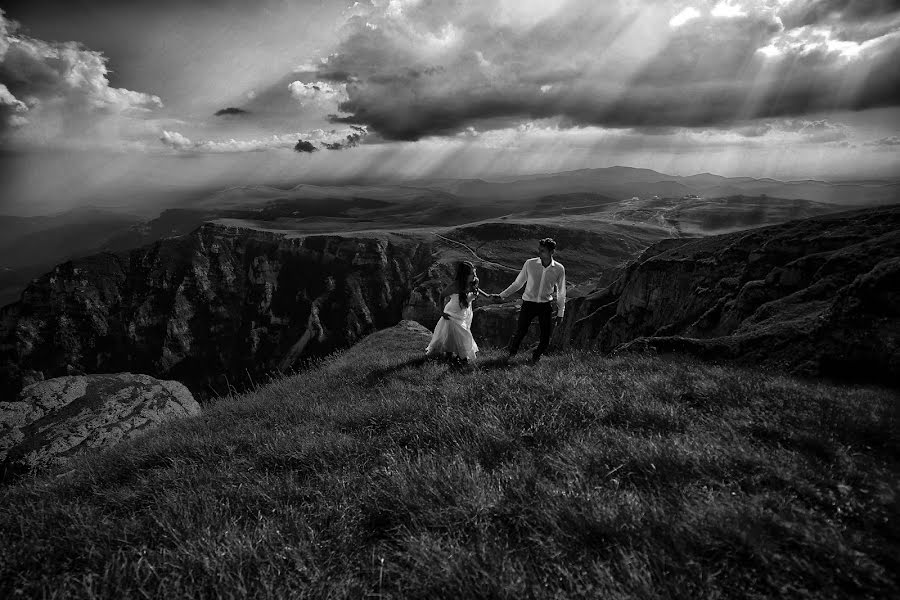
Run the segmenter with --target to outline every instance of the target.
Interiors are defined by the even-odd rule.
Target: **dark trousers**
[[[533,354],[533,359],[537,360],[546,349],[549,343],[552,331],[552,302],[542,303],[523,301],[519,314],[517,329],[510,342],[508,348],[510,355],[516,354],[522,340],[527,333],[530,325],[534,317],[538,317],[540,329],[540,341]]]

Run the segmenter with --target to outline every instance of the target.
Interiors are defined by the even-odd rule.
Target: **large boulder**
[[[0,402],[0,479],[35,469],[63,464],[71,457],[92,449],[108,447],[154,428],[167,419],[198,414],[200,406],[185,386],[177,381],[164,381],[142,374],[121,373],[98,375],[61,377],[39,382],[24,388],[15,402]]]

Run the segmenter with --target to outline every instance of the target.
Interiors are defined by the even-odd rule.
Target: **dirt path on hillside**
[[[484,264],[507,269],[514,271],[518,270],[518,268],[506,265],[489,260],[479,255],[473,248],[462,242],[448,238],[439,234],[432,232],[436,237],[448,242],[461,246],[469,252],[478,260]]]

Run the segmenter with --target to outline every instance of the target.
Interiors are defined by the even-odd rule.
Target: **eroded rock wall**
[[[569,303],[562,344],[611,351],[637,348],[688,351],[712,358],[732,358],[755,364],[768,364],[806,375],[824,375],[890,382],[900,381],[900,318],[897,307],[900,303],[900,207],[892,206],[835,214],[736,233],[699,239],[667,241],[650,247],[612,286]]]
[[[21,301],[5,308],[0,316],[0,393],[9,399],[26,383],[63,375],[125,371],[135,371],[184,382],[199,397],[227,393],[230,386],[241,388],[276,370],[286,370],[305,358],[319,356],[349,345],[366,334],[398,322],[415,274],[426,270],[432,261],[430,245],[419,239],[394,235],[285,237],[277,234],[208,224],[185,236],[167,239],[128,252],[100,254],[60,265],[28,286]]]

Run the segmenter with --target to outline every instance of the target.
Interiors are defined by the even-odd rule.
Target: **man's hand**
[[[451,316],[444,312],[443,314],[442,312],[442,318],[447,319],[449,320]]]

